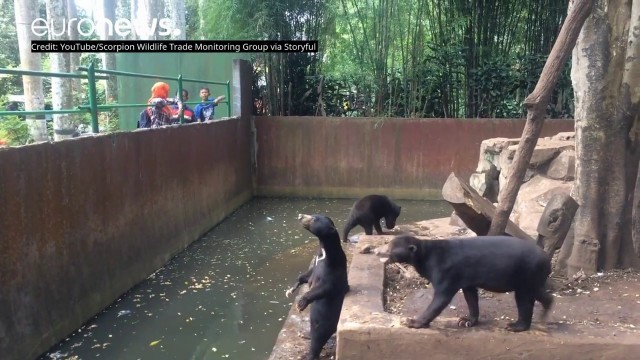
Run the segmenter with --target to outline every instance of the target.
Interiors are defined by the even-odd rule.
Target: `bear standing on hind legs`
[[[385,227],[392,230],[401,211],[401,207],[396,204],[384,195],[367,195],[354,203],[346,222],[343,233],[343,242],[349,242],[348,235],[352,229],[359,225],[363,227],[366,235],[372,235],[374,227],[379,236],[383,234],[380,221],[383,217],[385,220]]]
[[[298,311],[303,311],[308,305],[312,304],[310,316],[310,332],[311,342],[309,351],[303,359],[308,360],[318,359],[322,349],[326,343],[336,331],[345,294],[349,291],[347,272],[347,259],[341,245],[339,234],[332,220],[326,216],[318,215],[308,215],[300,214],[298,217],[303,227],[319,238],[321,250],[320,255],[315,260],[315,264],[312,269],[299,276],[297,285],[287,291],[287,295],[294,291],[300,283],[308,282],[309,290],[301,296],[296,305]]]
[[[518,314],[517,322],[507,324],[507,329],[514,332],[527,331],[531,325],[535,300],[540,302],[544,309],[543,320],[553,303],[553,298],[546,290],[546,282],[551,270],[551,261],[548,255],[534,243],[527,240],[505,236],[485,236],[444,240],[422,240],[406,235],[393,238],[386,253],[380,252],[379,256],[388,257],[387,262],[407,263],[413,266],[420,275],[430,281],[434,290],[434,298],[422,315],[407,320],[405,325],[411,328],[428,328],[430,324],[446,307],[461,288],[469,309],[469,315],[459,319],[458,326],[471,327],[477,325],[479,316],[478,288],[493,292],[502,293],[514,291]]]

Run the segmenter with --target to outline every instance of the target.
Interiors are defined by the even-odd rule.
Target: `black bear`
[[[347,259],[341,245],[339,234],[332,220],[328,217],[320,215],[308,215],[300,214],[298,218],[303,227],[318,237],[321,249],[310,270],[300,275],[295,285],[287,291],[287,296],[294,291],[301,283],[308,283],[310,289],[301,296],[296,305],[298,311],[303,311],[309,304],[313,303],[310,315],[310,332],[311,342],[309,351],[304,358],[308,360],[318,359],[324,345],[336,331],[345,294],[349,291],[347,272]]]
[[[397,219],[401,211],[401,207],[396,204],[384,195],[368,195],[355,202],[348,217],[344,228],[343,237],[343,242],[349,242],[348,237],[350,230],[359,225],[363,227],[366,235],[371,235],[374,227],[378,234],[383,234],[379,219],[385,218],[385,225],[387,229],[393,229]]]
[[[447,306],[458,291],[462,290],[469,309],[469,315],[459,319],[458,326],[471,327],[477,324],[479,315],[478,288],[500,293],[515,291],[515,299],[518,311],[518,321],[508,324],[507,329],[514,332],[526,331],[530,328],[535,300],[539,301],[544,309],[542,317],[544,319],[553,302],[553,298],[546,290],[546,282],[551,270],[551,261],[548,255],[533,242],[509,236],[485,236],[444,240],[421,240],[409,235],[395,237],[390,243],[387,252],[380,252],[379,256],[388,257],[387,262],[397,262],[411,264],[420,275],[430,281],[434,290],[433,300],[418,318],[406,319],[405,325],[411,328],[426,328]]]

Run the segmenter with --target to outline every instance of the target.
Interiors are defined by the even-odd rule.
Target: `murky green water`
[[[285,295],[286,290],[300,272],[306,270],[317,246],[317,239],[301,227],[296,220],[298,213],[322,213],[332,218],[340,232],[354,199],[289,199],[255,198],[245,205],[143,282],[128,292],[71,336],[42,355],[40,359],[181,359],[219,359],[262,360],[268,357],[292,303]],[[411,201],[398,201],[403,210],[397,224],[447,216],[452,212],[450,206],[443,202]],[[351,231],[352,235],[363,231],[360,226]]]

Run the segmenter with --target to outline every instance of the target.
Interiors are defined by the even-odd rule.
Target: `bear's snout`
[[[389,245],[387,244],[388,245],[383,245],[378,247],[373,250],[373,253],[380,258],[380,262],[388,262],[390,259],[391,253],[390,255],[389,249]]]
[[[304,214],[299,214],[298,217],[298,219],[304,228],[308,229],[310,226],[313,220],[313,216]]]

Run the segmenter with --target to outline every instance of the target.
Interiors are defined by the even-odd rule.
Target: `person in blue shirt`
[[[195,117],[198,121],[202,122],[210,120],[213,120],[214,116],[215,108],[219,102],[225,99],[225,96],[220,96],[214,99],[213,100],[209,99],[210,92],[208,88],[205,87],[201,89],[199,94],[202,101],[203,102],[195,106],[194,113]]]

